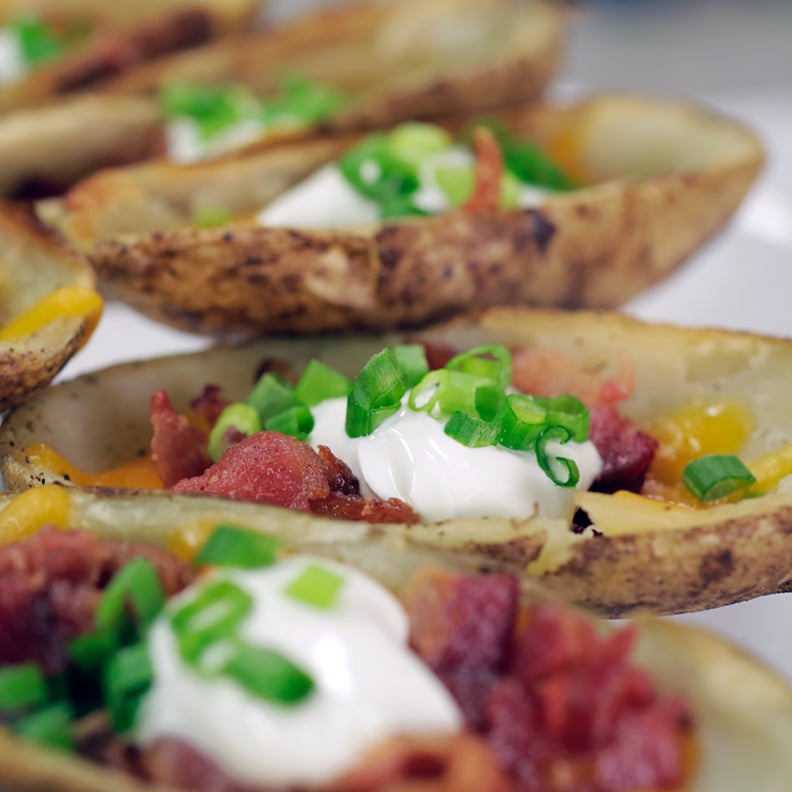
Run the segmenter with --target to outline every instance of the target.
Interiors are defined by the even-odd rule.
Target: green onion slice
[[[176,636],[182,658],[188,663],[196,667],[205,649],[215,642],[233,636],[237,628],[253,607],[253,600],[249,593],[229,581],[220,580],[211,583],[199,591],[191,601],[181,607],[171,618],[171,623]]]
[[[352,386],[353,382],[333,368],[318,360],[312,358],[294,389],[294,396],[301,402],[310,407],[329,399],[347,396]]]
[[[407,122],[399,125],[388,134],[387,139],[388,151],[394,158],[417,170],[424,158],[444,152],[453,145],[453,141],[449,133],[443,128],[433,124],[422,122]]]
[[[234,656],[224,665],[220,673],[232,679],[250,693],[265,701],[276,704],[292,706],[305,699],[313,691],[315,684],[310,675],[279,652],[266,648],[252,646],[242,642],[235,642]]]
[[[255,533],[239,526],[222,523],[216,529],[195,557],[194,562],[200,564],[241,568],[257,568],[270,566],[274,563],[281,544],[280,540],[265,534]]]
[[[459,371],[467,374],[490,379],[496,381],[504,388],[510,385],[512,377],[512,358],[509,349],[499,343],[479,346],[455,356],[447,363],[445,368],[451,371]]]
[[[71,660],[80,668],[89,672],[98,670],[112,656],[119,646],[120,636],[112,632],[105,632],[95,631],[76,637],[68,646],[68,653]]]
[[[65,42],[60,39],[47,24],[34,18],[22,18],[11,23],[10,28],[18,42],[20,53],[24,62],[30,66],[34,66],[57,58],[64,54],[66,47]]]
[[[430,413],[439,411],[443,415],[449,415],[459,411],[490,420],[498,413],[505,398],[505,391],[497,382],[491,379],[446,369],[431,370],[412,390],[408,398],[408,405],[412,410]]]
[[[260,377],[246,400],[247,404],[251,406],[257,411],[262,425],[270,418],[300,404],[300,399],[296,396],[294,388],[277,375],[272,373],[266,373]]]
[[[268,419],[265,423],[265,428],[270,431],[274,431],[295,437],[301,440],[305,440],[314,428],[314,416],[305,405],[297,405]]]
[[[140,625],[147,626],[151,624],[165,605],[165,596],[157,570],[150,562],[142,558],[135,558],[126,564],[115,576],[104,592],[96,610],[96,626],[99,631],[118,633],[123,629],[128,613],[128,605],[131,604]]]
[[[240,85],[220,86],[200,86],[185,84],[173,84],[163,88],[160,95],[161,104],[167,116],[173,118],[188,118],[198,126],[202,139],[208,140],[240,122],[255,118],[259,111],[259,100],[245,87]]]
[[[329,610],[336,604],[339,595],[345,581],[342,576],[324,567],[314,564],[305,567],[301,573],[286,587],[285,592],[291,598],[318,609]]]
[[[217,207],[207,206],[196,210],[193,215],[193,222],[196,227],[203,229],[210,229],[220,227],[228,223],[233,219],[233,215],[231,211],[223,207]]]
[[[103,691],[114,730],[118,732],[127,732],[133,727],[141,698],[149,688],[153,680],[154,674],[146,642],[140,642],[120,650],[112,657],[104,668],[103,681]]]
[[[0,669],[0,713],[25,709],[44,703],[48,697],[47,681],[40,667],[33,663],[26,663]]]
[[[682,475],[682,481],[689,491],[701,501],[706,502],[714,501],[745,489],[757,481],[753,475],[739,458],[733,455],[717,454],[703,456],[689,463],[685,468]]]
[[[231,445],[226,437],[229,431],[233,430],[247,437],[257,433],[261,430],[261,422],[257,410],[248,404],[237,402],[225,407],[213,426],[209,436],[208,448],[210,457],[214,462],[218,461]]]
[[[571,432],[566,426],[552,425],[544,428],[536,439],[535,450],[537,462],[543,471],[555,485],[568,488],[573,488],[579,483],[580,477],[578,466],[573,460],[563,457],[554,457],[549,454],[547,447],[550,442],[566,443],[573,437]]]
[[[545,408],[533,397],[523,394],[511,394],[506,397],[500,433],[498,440],[501,444],[514,450],[529,450],[534,447],[536,440],[541,432],[547,425],[547,413]]]
[[[72,750],[74,746],[72,733],[73,713],[68,703],[64,702],[57,702],[16,722],[12,730],[27,740],[52,748],[68,751]]]
[[[495,445],[500,429],[500,423],[493,421],[486,421],[462,411],[452,413],[444,428],[445,434],[465,446],[475,448]]]
[[[346,95],[334,88],[322,85],[301,75],[289,75],[281,80],[278,95],[265,99],[261,102],[260,117],[265,124],[277,124],[283,122],[296,123],[301,126],[316,124],[334,115],[347,101]]]
[[[401,367],[407,387],[411,388],[417,384],[426,374],[429,370],[425,349],[422,344],[406,344],[393,347],[394,353],[398,362]]]
[[[415,169],[393,155],[390,150],[388,138],[380,133],[369,136],[344,154],[338,163],[339,170],[352,187],[365,196],[379,203],[390,201],[397,197],[411,194],[419,188],[419,181]]]
[[[354,382],[347,401],[346,432],[349,437],[358,437],[368,435],[388,417],[398,411],[407,387],[403,370],[392,348],[387,347],[371,357],[365,365]]]

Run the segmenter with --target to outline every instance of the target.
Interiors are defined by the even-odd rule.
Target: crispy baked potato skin
[[[63,99],[54,106],[19,107],[37,103],[55,93],[52,83],[58,75],[35,74],[37,90],[20,85],[0,91],[0,110],[18,108],[0,119],[0,193],[6,196],[36,198],[59,193],[96,170],[163,156],[165,149],[164,117],[154,94],[163,84],[182,81],[197,83],[242,83],[263,97],[278,92],[286,63],[290,71],[342,90],[350,100],[333,119],[303,130],[275,131],[252,148],[265,148],[280,140],[309,137],[332,130],[357,130],[393,124],[410,118],[436,116],[473,107],[485,107],[537,98],[558,66],[564,31],[564,14],[546,3],[503,0],[393,0],[387,3],[361,3],[305,16],[287,25],[233,36],[177,55],[157,59],[101,83],[101,91]],[[256,4],[250,0],[215,0],[234,20]],[[33,180],[50,188],[35,193],[27,186]],[[427,16],[433,24],[420,23]]]
[[[787,397],[792,350],[791,341],[740,333],[646,324],[616,313],[489,309],[470,317],[416,333],[401,335],[350,335],[266,340],[250,345],[121,366],[48,389],[11,415],[0,430],[1,469],[7,486],[16,490],[59,479],[58,473],[31,460],[24,450],[37,441],[53,446],[80,468],[98,472],[148,452],[150,439],[149,398],[154,391],[165,387],[178,410],[187,410],[191,398],[207,383],[221,384],[229,399],[243,399],[263,358],[290,361],[297,373],[313,356],[353,375],[371,354],[396,338],[425,338],[449,342],[460,348],[497,341],[511,345],[535,344],[560,350],[598,373],[613,371],[621,354],[629,353],[635,363],[636,391],[621,406],[623,412],[644,427],[663,414],[697,399],[736,398],[753,413],[755,423],[742,453],[747,460],[792,444],[792,428]],[[616,500],[594,520],[605,535],[586,539],[573,534],[565,520],[514,520],[498,517],[403,526],[387,529],[412,541],[453,554],[472,551],[494,563],[536,577],[551,590],[611,617],[646,610],[669,613],[703,609],[789,589],[792,576],[792,493],[786,490],[751,500],[686,513],[685,519],[672,517],[660,527],[647,529],[640,512],[632,513]],[[276,510],[285,530],[304,531],[311,519]],[[608,531],[619,519],[630,527],[626,532]]]
[[[657,620],[638,620],[638,638],[634,661],[649,670],[658,689],[668,695],[681,695],[690,703],[698,751],[694,775],[686,789],[690,792],[742,792],[748,789],[783,790],[792,772],[792,757],[787,749],[792,737],[792,691],[786,681],[745,654],[704,631]],[[334,522],[264,506],[168,494],[97,494],[70,488],[68,524],[103,536],[163,545],[173,527],[206,519],[231,520],[255,530],[283,536],[289,550],[326,556],[357,566],[393,589],[402,589],[417,568],[429,564],[472,573],[483,561],[470,554],[450,556],[398,532],[398,528]],[[51,790],[55,792],[140,792],[144,789],[133,779],[59,752],[51,752],[16,739],[0,729],[0,775],[8,790]],[[548,594],[529,582],[524,591],[526,601],[548,600]],[[12,496],[0,494],[0,519]]]
[[[15,206],[0,203],[0,244],[4,252],[0,266],[0,328],[56,288],[67,285],[94,288],[94,275],[89,265],[32,216]],[[84,319],[60,317],[30,336],[12,340],[0,341],[0,411],[21,403],[34,391],[48,384],[85,341],[88,327]]]
[[[17,81],[0,87],[0,114],[25,107],[40,105],[55,96],[97,87],[127,70],[181,50],[201,45],[226,32],[237,29],[251,20],[258,9],[254,0],[167,0],[157,3],[105,3],[100,0],[84,0],[67,5],[42,0],[27,3],[13,1],[0,4],[0,28],[21,16],[33,14],[45,20],[50,19],[91,25],[92,35],[84,46],[39,66]]]
[[[152,165],[100,174],[73,189],[49,217],[77,247],[87,253],[105,284],[141,311],[173,326],[220,336],[250,336],[262,333],[414,326],[470,308],[501,304],[611,309],[667,275],[726,222],[757,175],[764,157],[755,137],[738,124],[683,103],[627,96],[603,96],[565,108],[524,109],[508,115],[514,129],[563,154],[569,166],[589,175],[591,186],[551,197],[534,209],[475,214],[456,211],[430,217],[387,222],[381,226],[339,230],[262,228],[245,219],[221,229],[201,230],[189,226],[196,211],[205,206],[223,207],[241,218],[250,218],[266,203],[349,146],[353,138],[343,137],[285,146],[231,162],[182,168]]]

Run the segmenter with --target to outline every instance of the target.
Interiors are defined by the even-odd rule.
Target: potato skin
[[[0,203],[0,243],[5,253],[0,269],[3,297],[0,313],[0,326],[4,325],[58,287],[67,285],[91,288],[95,287],[95,277],[89,265],[66,246],[48,229],[42,226],[34,217],[18,207]],[[48,384],[88,338],[88,322],[82,319],[59,317],[30,336],[7,341],[0,341],[0,411],[22,403],[30,394]]]
[[[221,384],[229,399],[243,399],[252,384],[253,373],[263,359],[288,361],[298,373],[313,356],[353,375],[373,352],[399,339],[418,337],[447,342],[461,348],[497,341],[510,345],[537,344],[562,351],[595,372],[613,371],[620,354],[629,353],[634,361],[637,385],[633,394],[620,406],[623,413],[645,428],[659,416],[699,398],[734,398],[745,404],[756,422],[742,452],[747,460],[792,444],[792,426],[786,393],[792,362],[792,341],[741,333],[646,324],[615,313],[489,309],[442,326],[405,334],[318,336],[260,341],[256,344],[122,366],[51,388],[11,415],[0,430],[0,467],[8,488],[19,489],[59,479],[57,472],[35,465],[24,453],[33,442],[49,443],[82,469],[104,470],[147,451],[151,433],[148,410],[150,394],[164,386],[178,409],[185,410],[191,398],[207,383]],[[670,519],[664,527],[650,528],[613,498],[604,495],[611,509],[591,511],[603,536],[584,538],[572,533],[566,520],[514,520],[501,517],[393,527],[386,530],[410,541],[451,554],[475,553],[489,564],[515,570],[567,598],[611,617],[641,611],[672,613],[714,607],[790,588],[792,557],[792,493],[787,489],[760,498],[689,512],[683,521]],[[278,512],[284,531],[290,531],[290,513]],[[302,531],[310,522],[300,517],[293,530]],[[614,526],[626,521],[628,530],[619,534]]]
[[[522,108],[507,115],[512,127],[550,150],[565,148],[569,166],[588,173],[594,183],[574,191],[551,196],[538,208],[476,214],[458,211],[355,229],[288,229],[255,227],[250,218],[274,197],[343,151],[355,138],[344,137],[287,145],[229,162],[183,168],[153,165],[99,174],[71,191],[50,219],[93,262],[101,279],[126,301],[148,315],[175,326],[221,337],[253,336],[263,333],[414,326],[472,308],[509,304],[574,308],[612,309],[669,274],[726,222],[759,172],[763,157],[757,139],[740,125],[685,103],[617,95],[596,97],[568,107]],[[201,206],[225,207],[240,220],[221,229],[199,230],[189,225]]]

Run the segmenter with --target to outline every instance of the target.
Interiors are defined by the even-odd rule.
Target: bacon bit
[[[477,127],[473,133],[473,140],[475,160],[474,179],[474,187],[472,195],[461,207],[464,211],[473,212],[496,211],[500,205],[501,182],[503,173],[503,162],[499,144],[492,131],[484,127]]]
[[[436,370],[444,368],[451,359],[458,354],[458,350],[452,345],[446,342],[418,340],[410,343],[419,343],[423,345],[428,365],[430,370]]]
[[[293,437],[270,431],[264,431],[251,436],[229,449],[221,458],[201,475],[179,481],[172,489],[177,492],[203,493],[238,500],[270,504],[309,512],[311,501],[326,498],[330,492],[326,470],[318,454],[308,445]]]
[[[351,496],[333,492],[327,498],[312,501],[310,510],[314,514],[343,520],[364,521],[371,523],[417,524],[421,518],[410,506],[400,499],[392,498],[387,500],[371,499],[366,499],[361,496]]]
[[[348,465],[336,456],[328,446],[320,445],[318,451],[319,457],[325,469],[328,484],[332,493],[338,493],[343,495],[360,497],[360,488],[358,479],[354,475]]]
[[[511,792],[513,788],[485,741],[470,734],[464,734],[436,737],[399,737],[390,739],[371,750],[358,765],[327,786],[319,789],[334,790],[342,789],[346,792],[382,792],[388,790],[404,792]]]
[[[183,479],[201,474],[211,462],[206,450],[206,438],[203,432],[191,425],[185,417],[177,414],[165,391],[161,389],[151,397],[151,422],[154,430],[151,445],[151,456],[164,486],[168,488]]]
[[[608,404],[595,404],[590,407],[590,423],[589,438],[601,455],[603,463],[602,470],[592,486],[591,490],[608,493],[623,490],[640,493],[645,479],[659,445],[658,441],[642,431],[628,418],[619,414],[616,408]]]
[[[513,364],[513,384],[518,390],[535,395],[554,396],[566,393],[574,395],[589,406],[599,402],[612,403],[625,399],[633,392],[635,385],[634,363],[630,354],[624,350],[618,357],[618,372],[615,376],[603,381],[597,372],[588,369],[564,352],[543,347],[523,346],[512,350]]]

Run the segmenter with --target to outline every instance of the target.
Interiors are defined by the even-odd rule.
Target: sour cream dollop
[[[15,82],[22,78],[29,70],[24,60],[18,40],[14,32],[6,28],[0,28],[0,85],[7,85]]]
[[[311,675],[316,686],[308,698],[292,706],[269,705],[247,693],[230,679],[201,677],[181,660],[167,614],[194,597],[200,582],[174,600],[152,628],[148,642],[156,679],[140,710],[135,738],[143,745],[166,735],[183,739],[209,757],[234,778],[254,784],[285,785],[328,781],[355,764],[366,750],[392,735],[458,732],[462,726],[462,715],[443,685],[407,646],[408,618],[398,601],[383,587],[352,568],[323,559],[292,557],[270,567],[254,570],[216,573],[247,591],[255,602],[240,631],[244,641],[279,651]],[[284,590],[311,564],[318,564],[344,578],[338,601],[329,609],[318,609],[290,597]]]
[[[413,411],[405,404],[368,436],[350,439],[345,430],[346,398],[328,400],[312,408],[315,425],[309,440],[313,446],[326,445],[351,468],[368,494],[384,499],[396,497],[411,505],[423,518],[432,521],[461,517],[507,516],[516,518],[543,517],[567,517],[573,508],[574,489],[556,486],[540,467],[533,452],[511,450],[501,446],[470,448],[445,435],[443,422],[423,412]],[[580,480],[576,489],[587,490],[601,470],[602,460],[593,442],[548,443],[550,454],[573,459],[579,468]]]

